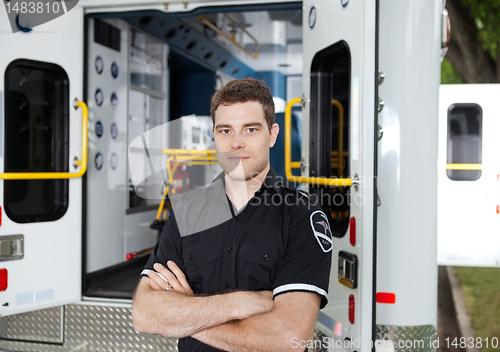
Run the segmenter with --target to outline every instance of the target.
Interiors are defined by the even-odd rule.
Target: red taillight
[[[350,220],[350,244],[353,246],[357,245],[356,244],[356,220],[353,216]]]
[[[355,320],[355,313],[354,315],[355,309],[355,299],[353,295],[351,294],[349,297],[349,320],[351,324],[354,324]]]
[[[0,292],[2,292],[6,290],[8,286],[8,273],[7,269],[3,268],[1,268],[0,271]]]
[[[449,14],[447,15],[446,26],[446,32],[447,48],[449,45],[451,34],[451,26]]]
[[[442,23],[442,27],[441,32],[442,30],[441,36],[442,34],[441,41],[441,49],[448,48],[450,39],[451,28],[449,15],[447,9],[443,9],[442,11],[442,15],[441,19]]]
[[[500,214],[500,207],[498,204],[496,207],[496,213],[499,214]]]
[[[378,292],[376,295],[376,299],[377,303],[394,304],[395,304],[396,300],[396,298],[395,294],[391,293],[382,292]]]

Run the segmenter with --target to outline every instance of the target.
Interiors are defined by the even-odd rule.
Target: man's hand
[[[172,289],[176,292],[187,295],[192,295],[194,294],[189,284],[186,279],[185,275],[179,267],[172,261],[168,261],[167,265],[170,270],[169,270],[159,263],[154,264],[154,268],[161,276],[152,270],[149,271],[148,276],[151,280],[149,281],[150,287],[154,290],[167,290],[167,288]]]
[[[172,261],[168,261],[167,265],[170,271],[162,265],[158,263],[154,264],[154,268],[158,273],[150,270],[148,274],[149,278],[151,279],[149,283],[152,289],[160,291],[168,291],[167,287],[171,286],[170,290],[186,295],[194,295],[194,294],[187,281],[185,275],[179,267]],[[238,292],[234,292],[240,302],[241,310],[246,312],[246,315],[251,316],[268,312],[274,307],[272,291],[240,291]]]

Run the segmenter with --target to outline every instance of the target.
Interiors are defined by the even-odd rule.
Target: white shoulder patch
[[[310,219],[310,223],[314,234],[321,248],[325,253],[331,251],[333,247],[333,242],[331,229],[326,215],[322,211],[318,210],[311,214]]]

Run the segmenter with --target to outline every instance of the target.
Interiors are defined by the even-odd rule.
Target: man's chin
[[[233,170],[232,172],[226,173],[231,179],[241,182],[250,180],[252,177],[252,175],[247,175],[243,173]]]
[[[260,174],[257,172],[250,173],[246,174],[248,173],[234,172],[234,171],[230,173],[226,173],[230,178],[236,181],[241,182],[246,182],[250,181]]]
[[[246,170],[243,166],[241,162],[235,166],[236,165],[231,165],[227,163],[221,164],[221,165],[226,174],[233,180],[242,182],[251,180],[260,174],[265,170],[265,166],[263,167],[258,167],[253,170],[247,170],[251,168],[249,166]]]

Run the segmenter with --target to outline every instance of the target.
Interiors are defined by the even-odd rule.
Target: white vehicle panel
[[[378,193],[381,204],[378,208],[377,243],[377,292],[393,293],[396,297],[396,304],[377,304],[377,325],[390,326],[437,326],[437,267],[434,259],[436,254],[437,208],[437,175],[436,171],[437,151],[437,118],[439,73],[441,1],[428,0],[400,1],[380,1],[380,35],[379,66],[385,75],[385,80],[379,87],[379,95],[385,104],[379,116],[379,123],[384,133],[379,143],[378,160]]]
[[[499,144],[497,134],[499,126],[498,117],[499,111],[497,102],[500,91],[500,85],[494,84],[465,84],[461,85],[442,85],[440,89],[439,120],[438,196],[438,265],[459,266],[500,267],[500,248],[497,229],[500,224],[500,217],[498,208],[500,201],[500,163],[498,156]],[[482,109],[482,169],[480,177],[476,180],[466,181],[453,180],[448,177],[446,168],[449,136],[448,125],[448,113],[455,104],[476,104]]]
[[[8,288],[1,294],[0,315],[5,316],[79,301],[81,297],[82,223],[81,219],[82,209],[82,178],[69,179],[68,209],[60,219],[53,221],[18,223],[11,220],[4,211],[4,187],[6,181],[2,181],[0,188],[0,197],[2,204],[2,223],[0,227],[0,237],[12,235],[24,235],[24,255],[23,259],[0,262],[0,267],[8,270]],[[76,172],[72,165],[74,157],[82,158],[82,109],[75,110],[72,106],[74,99],[83,100],[83,8],[77,7],[61,17],[36,27],[29,33],[20,32],[12,33],[6,11],[0,11],[0,40],[4,49],[0,58],[0,65],[2,72],[0,76],[0,94],[3,100],[5,83],[4,79],[7,66],[16,59],[24,59],[59,65],[66,73],[69,79],[69,156],[70,172]],[[0,170],[4,171],[3,146],[0,162]],[[6,117],[2,111],[2,132]],[[2,145],[5,138],[2,134]]]
[[[372,320],[373,280],[373,186],[374,164],[373,160],[375,100],[375,65],[376,3],[372,1],[357,2],[351,1],[333,3],[329,1],[305,1],[303,8],[304,47],[303,51],[304,59],[304,93],[307,104],[303,112],[303,160],[309,160],[310,146],[310,108],[309,104],[311,64],[317,52],[341,41],[346,42],[350,53],[351,111],[350,116],[345,116],[344,121],[358,128],[351,128],[350,151],[359,151],[363,157],[351,155],[350,177],[357,175],[361,180],[358,192],[351,187],[351,201],[350,216],[357,219],[357,239],[355,247],[349,243],[349,231],[341,238],[333,237],[332,266],[329,291],[329,304],[320,313],[328,324],[317,323],[318,328],[328,336],[340,341],[349,337],[358,351],[372,350],[370,344],[361,344],[359,338],[371,339],[373,330]],[[352,289],[339,283],[338,278],[338,264],[339,252],[344,250],[360,258],[358,272],[358,288]],[[353,294],[355,301],[354,323],[349,322],[349,298]],[[314,6],[316,17],[314,27],[310,28],[313,20],[310,15]],[[307,168],[304,174],[309,175]]]

